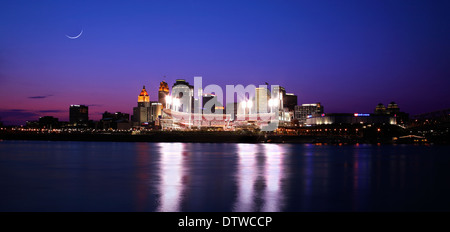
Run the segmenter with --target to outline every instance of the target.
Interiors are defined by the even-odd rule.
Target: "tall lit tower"
[[[162,104],[163,108],[165,108],[166,104],[166,96],[170,95],[169,94],[169,88],[168,84],[164,81],[163,81],[159,83],[161,84],[160,85],[158,93],[158,102]]]
[[[151,113],[150,97],[149,96],[145,88],[145,86],[143,86],[143,88],[140,93],[138,97],[138,106],[133,108],[133,115],[132,119],[133,119],[134,126],[138,126],[150,121]]]
[[[138,97],[138,106],[147,106],[146,102],[149,106],[150,99],[148,94],[145,88],[145,84],[142,89],[141,92]]]
[[[268,89],[265,87],[255,88],[255,112],[253,113],[268,113],[268,101],[270,98],[271,97],[269,89]]]

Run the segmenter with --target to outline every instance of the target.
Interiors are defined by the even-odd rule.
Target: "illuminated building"
[[[164,81],[163,81],[159,83],[161,84],[160,85],[158,93],[158,102],[161,103],[162,107],[164,108],[166,104],[166,96],[170,95],[169,94],[169,88],[168,84]]]
[[[256,88],[255,91],[255,109],[251,111],[254,113],[268,113],[269,111],[268,102],[270,98],[271,98],[269,89],[265,87],[263,88]]]
[[[273,112],[273,110],[278,109],[277,115],[279,120],[280,126],[287,126],[291,121],[291,112],[290,114],[288,107],[284,104],[287,102],[286,99],[287,95],[284,87],[278,86],[274,86],[271,95],[271,99],[268,101],[270,109],[270,112]],[[296,101],[296,97],[295,95],[295,99]],[[288,99],[291,100],[293,99]]]
[[[314,103],[312,104],[304,104],[296,106],[295,107],[295,117],[299,122],[300,125],[306,124],[306,120],[308,116],[317,114],[321,114],[324,112],[324,108],[322,104],[321,106],[321,103]]]
[[[150,100],[149,96],[145,88],[145,84],[142,89],[141,92],[138,97],[138,106],[145,106],[147,105],[145,104],[150,102]]]
[[[218,100],[217,96],[212,94],[203,94],[202,99],[202,112],[205,113],[215,113],[217,109],[219,113],[220,110],[222,110],[222,114],[224,109],[223,105],[218,101]]]
[[[140,93],[138,97],[138,106],[133,108],[133,117],[132,115],[133,126],[139,126],[146,125],[150,121],[151,115],[151,110],[150,99],[148,94],[145,88],[145,86],[143,86],[143,88]]]
[[[306,125],[340,124],[379,124],[400,125],[405,123],[409,115],[400,111],[398,106],[395,102],[391,102],[386,109],[382,103],[379,104],[375,107],[374,114],[362,113],[331,113],[323,114],[323,107],[319,110],[313,111],[318,107],[320,103],[314,104],[304,104],[300,107],[298,112],[300,115],[300,117],[306,117],[305,122]]]
[[[172,91],[171,95],[173,99],[178,99],[179,103],[173,110],[175,111],[188,113],[193,112],[194,106],[194,98],[193,89],[195,88],[183,79],[177,79],[173,86],[172,87]]]
[[[395,114],[400,112],[400,110],[398,106],[395,102],[392,102],[388,104],[387,110],[389,113],[390,114]]]
[[[275,86],[273,89],[274,92],[272,93],[270,98],[272,99],[274,98],[278,98],[276,99],[278,100],[274,101],[274,105],[275,105],[278,107],[279,111],[283,111],[284,113],[284,109],[285,105],[284,106],[286,96],[286,92],[284,87],[279,86]],[[274,96],[274,95],[278,94],[278,96]]]
[[[395,118],[390,115],[381,115],[362,113],[323,113],[321,114],[308,115],[306,121],[306,125],[311,125],[344,124],[396,124]]]
[[[376,107],[374,111],[375,114],[385,114],[387,113],[386,108],[382,103],[379,103]]]
[[[149,122],[157,122],[159,118],[162,114],[162,109],[165,107],[159,102],[151,102],[150,105],[150,117]]]
[[[69,119],[70,123],[76,125],[74,126],[81,125],[86,126],[89,120],[88,115],[88,106],[82,105],[72,105],[70,106],[69,115]]]
[[[401,113],[399,106],[394,102],[390,102],[392,103],[389,103],[387,108],[381,103],[379,103],[376,107],[374,111],[375,114],[380,115],[389,115],[394,117],[396,121],[396,124],[403,125],[405,125],[409,120],[409,114],[402,112]]]

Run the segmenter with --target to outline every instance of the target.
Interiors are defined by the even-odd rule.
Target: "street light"
[[[247,106],[246,105],[246,101],[242,101],[241,103],[242,107],[244,110],[244,115],[245,113],[245,109]]]
[[[249,110],[249,114],[251,114],[251,109],[253,104],[251,100],[248,100],[247,102],[247,106]]]
[[[269,107],[270,109],[270,113],[272,113],[273,109],[272,108],[274,105],[274,100],[273,99],[269,99],[268,102]]]
[[[169,104],[170,105],[172,101],[172,97],[169,95],[168,94],[165,98],[166,102],[166,107],[167,109]]]
[[[273,107],[277,107],[279,105],[279,101],[278,103],[277,99],[269,99],[268,104],[270,108],[271,112],[270,110],[271,114],[273,111]]]

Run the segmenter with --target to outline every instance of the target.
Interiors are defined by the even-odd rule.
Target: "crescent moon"
[[[67,38],[72,39],[76,39],[80,37],[82,35],[83,31],[82,29],[81,32],[76,36],[72,36],[66,35]]]

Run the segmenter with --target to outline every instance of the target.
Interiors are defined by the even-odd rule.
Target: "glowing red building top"
[[[138,97],[138,102],[150,102],[150,99],[148,94],[145,88],[145,85],[144,85],[142,90],[139,96]]]

